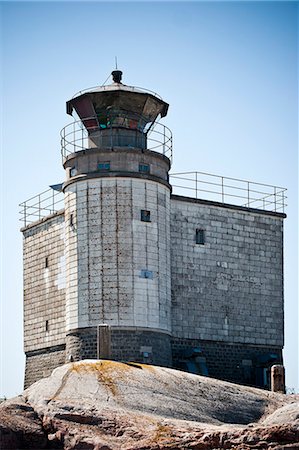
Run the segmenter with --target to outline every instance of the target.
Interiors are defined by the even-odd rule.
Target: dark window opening
[[[45,331],[48,332],[49,330],[49,322],[50,321],[46,320],[45,325]]]
[[[49,261],[47,256],[45,259],[45,268],[48,268],[49,266]]]
[[[150,171],[150,166],[147,164],[139,164],[139,172],[144,173],[149,173]]]
[[[150,211],[145,210],[141,210],[141,221],[147,222],[151,222],[150,213]]]
[[[74,225],[73,218],[73,214],[71,214],[70,217],[70,226],[72,227]]]
[[[196,244],[201,244],[202,246],[205,242],[205,233],[203,229],[196,229]]]
[[[73,166],[70,170],[70,177],[76,176],[77,174],[77,169],[74,167]]]
[[[109,171],[110,169],[110,162],[100,162],[102,163],[98,163],[98,170],[101,171]]]

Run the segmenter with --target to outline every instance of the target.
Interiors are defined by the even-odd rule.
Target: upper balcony
[[[78,120],[69,124],[61,130],[61,151],[63,162],[72,154],[80,151],[98,148],[100,149],[133,148],[145,149],[163,154],[172,162],[172,134],[169,128],[159,122],[154,122],[150,124],[145,124],[142,116],[135,115],[131,113],[117,111],[117,113],[113,112],[107,117],[107,114],[93,116]]]

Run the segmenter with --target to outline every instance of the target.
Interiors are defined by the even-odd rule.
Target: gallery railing
[[[119,115],[110,122],[102,124],[99,117],[90,117],[75,121],[64,127],[61,131],[61,153],[64,162],[67,156],[73,153],[98,147],[107,147],[112,148],[118,146],[136,147],[153,151],[163,154],[172,161],[172,134],[169,128],[159,122],[155,122],[145,131],[143,130],[142,117],[135,118],[131,119],[124,115],[123,117]]]
[[[287,196],[286,195],[287,190],[286,188],[259,183],[233,178],[220,176],[202,172],[186,172],[182,173],[176,173],[170,174],[170,182],[173,188],[173,193],[178,195],[189,196],[202,199],[241,206],[248,208],[260,209],[275,212],[285,212]]]

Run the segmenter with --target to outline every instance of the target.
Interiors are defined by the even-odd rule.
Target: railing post
[[[277,202],[276,197],[276,186],[274,186],[274,209],[276,213],[276,200]]]
[[[60,142],[61,146],[61,151],[62,161],[64,157],[64,141],[63,136],[64,138],[64,129],[62,129],[61,132],[61,138]]]
[[[24,203],[24,224],[25,228],[27,224],[27,220],[26,213],[27,215],[26,207],[26,203]]]
[[[285,209],[284,199],[285,197],[284,196],[284,192],[286,191],[282,190],[282,206],[283,214]]]
[[[196,200],[197,198],[197,189],[198,183],[197,174],[199,173],[195,172],[196,177],[195,180],[196,186],[195,184],[196,194]]]
[[[250,183],[248,180],[247,185],[247,194],[248,208],[250,207]]]
[[[52,214],[54,214],[54,210],[55,200],[55,192],[53,189],[52,194]]]
[[[221,177],[221,183],[222,197],[222,203],[224,203],[224,177]]]
[[[73,140],[74,150],[76,153],[76,149],[75,134],[75,122],[73,122]]]
[[[63,131],[64,129],[63,138],[63,156],[65,157],[67,153],[66,144],[66,130],[64,127]]]
[[[39,193],[38,197],[38,201],[39,215],[39,220],[41,217],[41,203],[40,199],[41,195]]]

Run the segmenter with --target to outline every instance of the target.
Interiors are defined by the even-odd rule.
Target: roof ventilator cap
[[[118,70],[113,70],[115,71],[112,71],[113,82],[117,83],[121,83],[122,75],[122,71]]]

